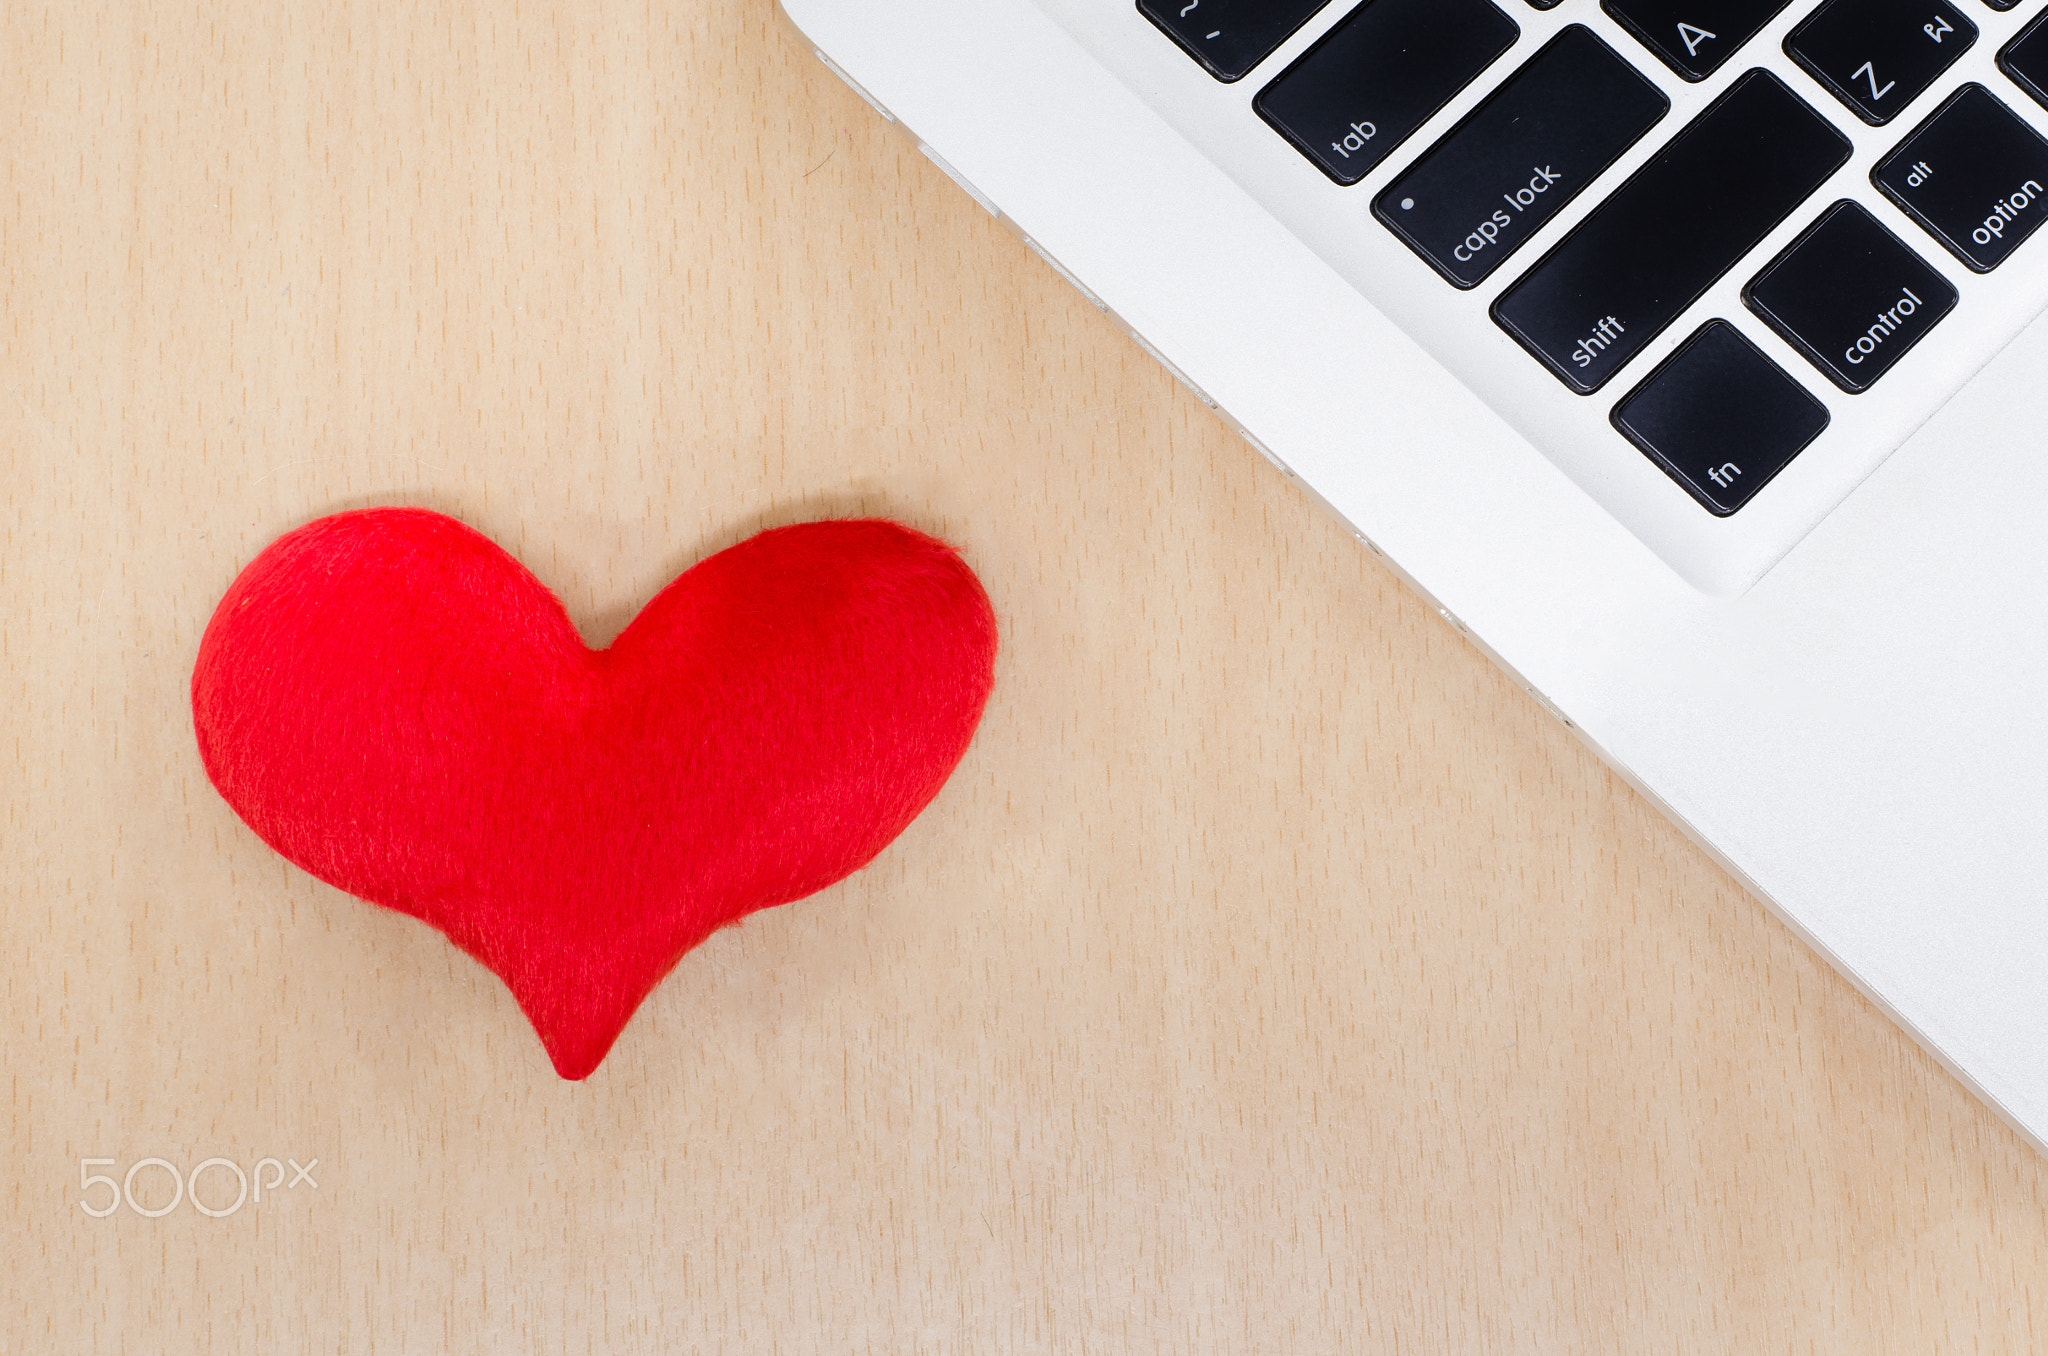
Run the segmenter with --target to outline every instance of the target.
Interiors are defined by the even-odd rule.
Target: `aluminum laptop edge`
[[[2048,320],[2013,321],[2010,341],[1893,454],[1874,453],[1842,496],[1730,589],[1702,590],[1586,484],[1509,424],[1170,120],[1174,77],[1134,78],[1076,35],[1070,0],[780,0],[784,15],[810,47],[992,214],[996,214],[1262,451],[1748,887],[2037,1149],[2048,1140],[2048,591]],[[1126,0],[1087,0],[1122,23],[1144,24]],[[1443,125],[1432,122],[1408,149],[1418,155]],[[1256,121],[1244,135],[1278,140]]]

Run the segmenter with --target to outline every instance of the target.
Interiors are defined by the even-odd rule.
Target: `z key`
[[[1947,0],[1831,0],[1791,32],[1784,45],[1786,53],[1867,124],[1881,127],[1902,112],[1976,42],[1979,30]]]

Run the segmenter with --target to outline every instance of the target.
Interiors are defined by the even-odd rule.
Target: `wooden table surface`
[[[1652,1352],[2039,1350],[2048,1343],[2048,1182],[2039,1159],[1396,579],[881,122],[753,0],[13,4],[0,13],[0,776],[4,776],[9,1227],[0,1235],[0,1350],[8,1352]],[[362,905],[288,867],[211,790],[195,757],[185,686],[214,601],[271,537],[353,506],[423,504],[461,516],[520,555],[596,643],[683,566],[761,526],[850,513],[891,514],[948,537],[982,574],[1005,627],[998,685],[975,747],[932,808],[866,872],[806,902],[760,916],[689,956],[586,1084],[558,1081],[502,985],[417,922]],[[187,1200],[158,1217],[173,1183],[209,1158],[269,1184],[262,1200],[210,1217]],[[225,1209],[234,1174],[215,1164],[194,1178],[209,1209]],[[135,1196],[103,1219],[109,1174]]]

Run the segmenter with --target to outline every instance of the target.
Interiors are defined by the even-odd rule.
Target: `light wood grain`
[[[648,1352],[2022,1351],[2047,1345],[2048,1193],[2039,1160],[1446,625],[785,36],[765,1],[421,4],[160,2],[2,9],[0,701],[9,1157],[0,1252],[0,1349],[10,1352]],[[427,929],[322,888],[269,854],[211,792],[196,762],[184,691],[212,602],[267,539],[317,514],[383,502],[453,511],[518,553],[602,641],[680,567],[765,525],[857,511],[893,514],[956,540],[987,583],[1006,629],[998,689],[974,750],[934,807],[866,873],[713,939],[660,989],[587,1085],[559,1083],[503,988]],[[83,1213],[79,1160],[317,1158],[316,1181],[223,1217]]]

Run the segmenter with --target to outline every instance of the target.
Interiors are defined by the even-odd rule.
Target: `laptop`
[[[785,16],[822,60],[959,184],[1329,511],[2038,1148],[2048,1131],[2048,428],[2048,0],[887,0],[781,0]]]

